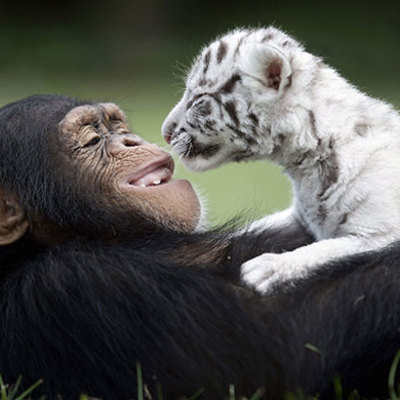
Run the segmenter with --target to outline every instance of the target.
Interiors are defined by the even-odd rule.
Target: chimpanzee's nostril
[[[122,138],[122,144],[126,147],[134,147],[143,144],[143,140],[138,136],[134,134],[129,134]]]
[[[129,139],[124,139],[123,144],[125,145],[123,146],[129,147],[133,147],[138,145],[137,143]]]

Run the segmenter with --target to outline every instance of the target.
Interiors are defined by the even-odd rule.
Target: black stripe
[[[244,36],[240,38],[238,42],[237,46],[235,50],[234,54],[235,58],[239,52],[241,46],[244,40]]]
[[[195,101],[199,98],[205,95],[203,94],[205,93],[201,93],[201,94],[196,95],[188,102],[186,106],[186,110],[189,110],[192,106]]]
[[[200,104],[199,103],[198,107],[196,107],[197,112],[201,115],[203,116],[207,116],[211,114],[212,113],[212,109],[211,105],[209,101],[207,101]]]
[[[217,56],[217,61],[219,64],[223,60],[227,53],[227,46],[225,42],[221,41],[218,49]]]
[[[216,121],[211,119],[207,119],[204,124],[205,127],[209,130],[215,132],[217,132],[216,128],[215,130]]]
[[[236,126],[239,126],[240,124],[237,114],[237,112],[235,104],[233,101],[229,101],[225,103],[224,102],[224,106],[231,119]]]
[[[268,33],[264,36],[262,40],[263,42],[265,41],[269,41],[273,39],[274,35],[274,34],[270,32]]]
[[[211,56],[211,50],[209,49],[206,53],[204,57],[204,63],[203,74],[207,74],[206,73],[209,67]]]
[[[239,74],[235,74],[223,84],[219,90],[219,92],[226,94],[232,92],[237,82],[241,81],[241,77]]]
[[[313,111],[309,110],[309,118],[311,126],[311,132],[314,138],[318,140],[319,138],[317,133],[317,129],[315,115]]]
[[[259,122],[258,117],[253,113],[249,113],[249,115],[248,116],[251,121],[252,121],[253,125],[258,126]]]

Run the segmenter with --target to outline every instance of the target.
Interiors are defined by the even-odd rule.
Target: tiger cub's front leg
[[[244,263],[241,268],[241,276],[244,282],[250,285],[263,294],[271,293],[278,286],[283,283],[309,277],[312,273],[318,270],[316,267],[320,266],[330,261],[353,254],[378,249],[384,246],[386,243],[377,243],[362,237],[347,236],[338,238],[324,240],[304,246],[292,251],[279,254],[267,253],[261,255]]]

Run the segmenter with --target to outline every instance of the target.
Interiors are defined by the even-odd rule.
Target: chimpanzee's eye
[[[96,136],[94,137],[90,140],[90,141],[86,143],[83,147],[86,147],[93,146],[99,143],[101,139],[101,137],[100,136]]]

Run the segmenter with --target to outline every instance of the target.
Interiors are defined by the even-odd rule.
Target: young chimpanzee
[[[399,346],[400,249],[396,247],[339,261],[334,269],[319,270],[314,277],[264,298],[239,282],[238,273],[243,261],[266,251],[279,252],[304,245],[295,232],[270,230],[256,234],[221,231],[197,233],[201,218],[200,203],[189,181],[173,179],[174,163],[168,154],[131,133],[122,110],[110,103],[88,103],[60,96],[32,96],[0,109],[0,372],[5,380],[11,383],[21,374],[26,387],[41,377],[44,383],[35,392],[52,398],[75,399],[82,393],[106,399],[128,399],[137,396],[137,362],[141,365],[146,392],[155,400],[161,390],[165,399],[175,399],[202,390],[201,399],[221,399],[228,396],[230,383],[234,385],[237,395],[250,396],[259,388],[265,389],[265,399],[282,399],[286,392],[300,389],[305,393],[327,398],[333,395],[333,378],[339,374],[345,394],[356,388],[365,396],[387,397],[386,382],[392,360]]]

